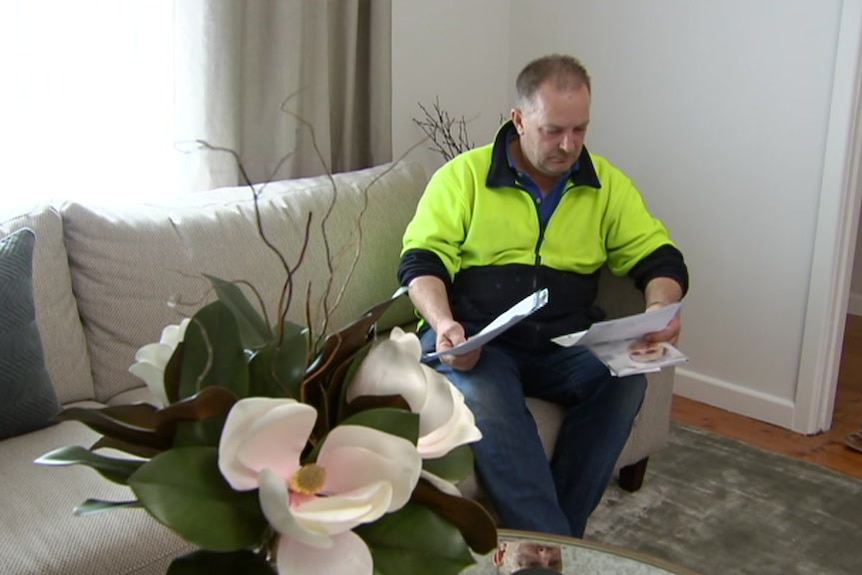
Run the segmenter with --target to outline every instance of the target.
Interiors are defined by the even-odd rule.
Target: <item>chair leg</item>
[[[634,492],[640,489],[643,483],[648,461],[648,456],[629,466],[622,467],[619,471],[619,484],[621,488],[629,492]]]

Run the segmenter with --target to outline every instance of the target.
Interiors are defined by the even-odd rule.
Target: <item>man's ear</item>
[[[524,131],[523,120],[523,112],[517,108],[513,108],[511,111],[511,118],[516,129],[519,135],[523,135]]]

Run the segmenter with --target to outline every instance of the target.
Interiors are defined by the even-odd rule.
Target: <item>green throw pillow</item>
[[[34,231],[24,228],[0,240],[0,440],[48,426],[59,410],[58,400],[45,365],[41,341],[36,323],[32,285],[32,263],[35,240]]]

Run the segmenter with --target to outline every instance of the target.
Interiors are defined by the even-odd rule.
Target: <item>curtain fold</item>
[[[175,0],[175,107],[178,148],[196,151],[179,156],[180,189],[193,191],[244,183],[236,161],[230,153],[195,149],[190,143],[199,140],[237,153],[249,178],[254,182],[351,170],[391,161],[391,129],[390,0]]]

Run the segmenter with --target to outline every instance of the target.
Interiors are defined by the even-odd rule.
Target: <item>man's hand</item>
[[[656,277],[649,281],[645,289],[645,295],[647,303],[647,311],[664,307],[671,303],[680,301],[683,295],[681,286],[674,279],[665,277]],[[660,331],[648,334],[643,338],[649,342],[668,342],[675,345],[681,332],[681,320],[678,313],[670,322],[666,328]]]
[[[677,344],[681,330],[681,319],[678,312],[671,320],[666,328],[660,331],[646,334],[643,339],[648,342],[668,342],[672,344]],[[664,304],[658,303],[654,303],[647,308],[647,311],[664,307]]]
[[[436,327],[436,352],[443,352],[465,342],[466,338],[463,326],[459,323],[453,320],[445,320],[440,322]],[[481,352],[480,348],[462,355],[441,355],[440,360],[458,370],[467,371],[473,368],[480,358]]]

